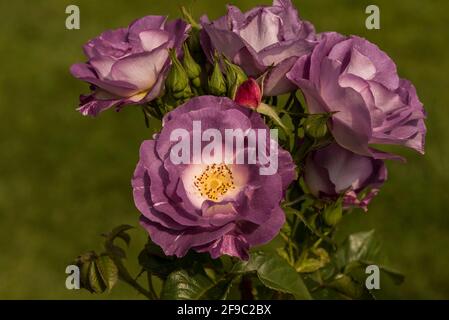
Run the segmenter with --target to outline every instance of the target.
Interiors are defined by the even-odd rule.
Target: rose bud
[[[253,78],[249,78],[249,79],[241,84],[238,88],[235,96],[234,101],[240,105],[250,108],[255,109],[261,104],[262,98],[262,91],[260,87],[257,82]]]
[[[328,133],[328,129],[327,124],[330,116],[326,114],[322,115],[323,114],[314,115],[312,114],[306,119],[304,127],[305,127],[305,131],[308,136],[314,139],[320,139],[324,138],[327,134]]]
[[[175,99],[182,99],[191,96],[191,89],[189,83],[189,78],[184,68],[181,63],[177,57],[176,53],[173,49],[169,51],[170,58],[172,62],[172,66],[169,74],[166,81],[166,88],[169,93],[172,94]]]
[[[214,63],[214,67],[208,83],[210,93],[213,95],[218,96],[222,96],[226,95],[227,91],[226,81],[225,80],[222,73],[218,59],[216,59]]]
[[[187,44],[184,44],[183,47],[184,56],[183,61],[183,66],[187,74],[187,75],[191,82],[194,87],[199,88],[201,87],[201,83],[200,79],[201,69],[200,65],[194,60],[191,54]]]
[[[233,99],[234,99],[237,90],[240,85],[248,79],[248,77],[243,70],[239,66],[232,63],[226,58],[224,58],[224,61],[226,65],[226,79],[228,86],[228,96]]]

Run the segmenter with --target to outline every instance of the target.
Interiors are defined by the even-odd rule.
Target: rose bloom
[[[300,19],[290,0],[274,0],[273,6],[259,6],[245,13],[233,6],[229,6],[227,15],[211,23],[207,17],[202,17],[201,22],[203,27],[202,38],[203,49],[210,58],[214,52],[222,53],[241,67],[250,76],[256,78],[271,70],[267,75],[264,86],[264,94],[268,96],[280,95],[296,89],[284,75],[290,70],[297,58],[308,54],[315,44],[315,30],[311,23]]]
[[[415,88],[409,81],[399,78],[395,64],[386,53],[382,51],[375,45],[362,38],[354,36],[347,37],[334,33],[325,33],[320,36],[320,42],[314,49],[310,56],[299,58],[287,77],[295,83],[304,93],[310,113],[317,113],[334,112],[330,122],[330,129],[337,143],[351,151],[363,155],[375,155],[374,151],[369,148],[369,144],[393,144],[404,145],[424,154],[424,147],[426,128],[424,123],[425,113],[422,104],[419,100]]]
[[[312,194],[319,198],[326,199],[333,201],[343,195],[343,203],[344,207],[360,207],[366,211],[368,205],[374,196],[378,194],[380,188],[387,178],[387,170],[382,160],[356,154],[348,150],[341,147],[337,143],[333,143],[323,148],[316,150],[310,154],[306,160],[304,171],[304,179],[307,186]]]
[[[190,248],[200,252],[209,252],[214,259],[224,254],[247,259],[249,247],[266,243],[275,237],[286,220],[280,204],[288,185],[295,179],[295,166],[289,153],[278,148],[278,171],[271,175],[261,175],[258,170],[263,166],[259,160],[254,164],[235,164],[237,161],[216,161],[209,164],[210,160],[195,164],[173,164],[171,157],[171,152],[179,153],[173,149],[179,140],[171,141],[170,136],[174,130],[185,129],[193,137],[193,121],[201,121],[202,130],[218,129],[224,138],[226,129],[241,129],[244,133],[251,129],[268,129],[258,113],[238,105],[230,99],[211,96],[195,97],[165,116],[162,131],[153,138],[143,142],[140,151],[140,158],[132,180],[133,192],[135,203],[141,214],[141,225],[148,231],[152,241],[161,246],[166,255],[184,256]],[[249,153],[246,142],[243,151],[233,147],[233,158],[239,152]],[[271,147],[267,133],[266,149]],[[203,142],[203,147],[209,143]]]
[[[84,52],[88,59],[87,63],[79,63],[71,66],[71,73],[75,77],[91,84],[93,92],[89,95],[80,97],[81,104],[78,110],[84,115],[90,115],[94,116],[103,111],[114,106],[119,107],[126,104],[136,104],[148,102],[159,96],[163,87],[170,63],[167,49],[172,48],[180,49],[187,36],[187,31],[191,27],[181,20],[168,21],[162,16],[147,16],[132,23],[129,27],[105,32],[98,37],[88,42],[84,47]]]

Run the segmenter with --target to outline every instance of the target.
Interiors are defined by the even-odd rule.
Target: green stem
[[[148,284],[149,290],[152,295],[158,299],[158,297],[156,291],[155,291],[152,279],[152,274],[149,272],[147,272]]]
[[[288,100],[287,100],[285,105],[284,108],[285,112],[289,113],[290,109],[292,105],[293,99],[294,101],[294,96],[296,95],[296,91],[294,92],[292,92],[289,96]]]
[[[130,274],[120,259],[111,256],[118,269],[120,279],[134,288],[140,293],[142,294],[146,297],[151,300],[154,300],[158,298],[150,292],[148,291],[139,284]]]
[[[293,226],[291,230],[291,235],[289,238],[289,253],[292,264],[294,265],[296,261],[295,255],[293,251],[293,239],[295,239],[295,235],[299,224],[299,221],[297,217],[295,215],[294,219]]]
[[[321,232],[312,227],[305,218],[299,211],[292,208],[291,207],[292,212],[299,218],[310,231],[320,238],[318,243],[321,243],[319,242],[324,241],[330,244],[334,248],[336,248],[336,246],[335,242],[326,235],[321,233]]]
[[[122,274],[120,274],[120,279],[131,286],[146,297],[151,300],[156,300],[156,297],[150,292],[145,289],[136,281],[132,279],[132,278]]]
[[[295,92],[295,95],[293,97],[294,102],[293,104],[297,106],[295,107],[302,111],[303,111],[304,113],[305,109],[302,104],[298,97],[297,96]]]
[[[142,111],[144,115],[144,119],[146,128],[149,128],[149,118],[146,111],[144,107],[143,106]]]
[[[289,202],[283,204],[284,207],[290,207],[299,203],[306,199],[306,195],[303,195],[301,196],[296,199]]]
[[[243,300],[254,300],[254,296],[252,292],[252,281],[250,276],[248,275],[243,275],[240,283],[239,290],[240,288],[241,298]]]

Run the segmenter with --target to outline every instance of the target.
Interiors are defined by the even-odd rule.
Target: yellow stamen
[[[205,197],[212,201],[216,202],[220,201],[222,197],[224,197],[229,190],[235,189],[234,180],[232,172],[227,165],[223,164],[213,164],[211,165],[207,165],[200,176],[195,176],[194,186],[196,187],[202,197]]]

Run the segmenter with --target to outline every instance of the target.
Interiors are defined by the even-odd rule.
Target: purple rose
[[[425,114],[422,104],[419,100],[414,87],[409,81],[399,78],[395,64],[386,53],[382,51],[375,45],[362,38],[354,36],[347,37],[334,33],[323,33],[319,42],[309,57],[300,57],[287,76],[291,80],[304,92],[310,113],[335,112],[330,121],[330,129],[337,143],[345,148],[362,155],[373,155],[373,150],[369,148],[369,144],[394,144],[403,145],[424,153],[424,144],[426,129],[424,122]]]
[[[311,193],[317,197],[331,200],[335,200],[343,195],[343,205],[346,207],[352,207],[357,206],[367,211],[367,206],[374,196],[378,193],[380,188],[387,178],[387,170],[382,160],[356,154],[334,143],[321,149],[315,151],[310,154],[306,160],[304,171],[304,179]]]
[[[189,137],[189,147],[195,148],[194,136],[201,133],[194,127],[199,121],[203,134],[213,129],[225,138],[227,130],[238,130],[245,132],[261,129],[268,130],[259,114],[249,109],[238,105],[230,99],[211,96],[195,97],[165,116],[162,131],[151,140],[144,141],[140,150],[140,158],[132,182],[134,198],[136,206],[142,214],[141,223],[155,243],[162,247],[166,255],[184,256],[190,248],[198,252],[209,252],[212,257],[216,258],[224,254],[247,259],[250,247],[268,242],[277,235],[285,219],[280,203],[288,186],[295,177],[295,166],[289,153],[276,146],[278,162],[278,168],[276,173],[269,175],[260,175],[260,169],[266,166],[266,162],[258,160],[252,164],[236,164],[235,158],[240,154],[249,155],[253,150],[246,140],[240,149],[237,142],[230,148],[228,137],[219,143],[220,148],[231,150],[227,156],[212,158],[213,162],[202,157],[200,162],[192,160],[199,154],[188,154],[189,163],[178,163],[172,159],[174,155],[179,156],[178,140],[172,140],[172,136],[181,130],[185,133],[184,138]],[[257,137],[265,142],[265,149],[272,148],[274,144],[269,144],[270,135]],[[204,148],[209,144],[202,140],[200,144]]]
[[[264,86],[264,95],[271,96],[286,93],[295,89],[291,82],[285,76],[298,58],[309,53],[315,44],[315,30],[311,23],[300,19],[290,0],[274,0],[273,6],[261,6],[244,13],[234,6],[228,6],[228,14],[211,23],[206,16],[201,19],[203,28],[202,37],[203,50],[210,56],[216,51],[224,54],[236,64],[243,68],[249,76],[256,78],[268,71]]]
[[[114,106],[118,108],[126,104],[136,104],[143,103],[153,100],[161,94],[170,63],[167,48],[180,48],[187,37],[187,31],[191,27],[181,20],[168,21],[162,16],[147,16],[132,23],[129,27],[105,32],[98,37],[88,42],[84,47],[84,52],[88,59],[87,63],[74,64],[70,69],[73,76],[92,85],[93,92],[89,95],[80,97],[81,104],[78,110],[84,115],[90,115],[94,116],[103,111]]]

